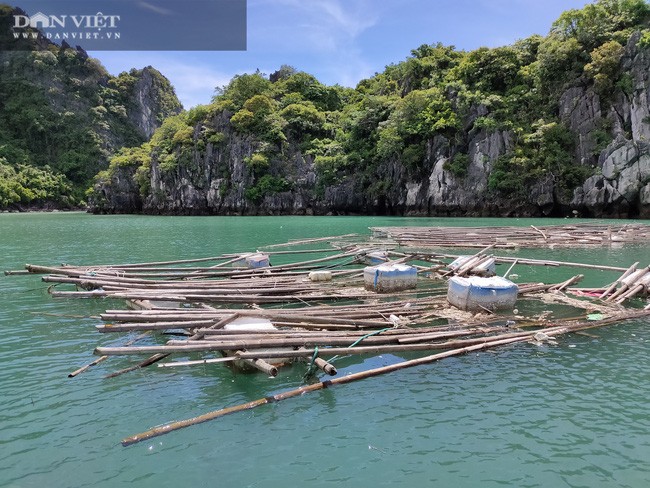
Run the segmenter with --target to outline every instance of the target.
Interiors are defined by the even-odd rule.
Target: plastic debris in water
[[[551,339],[549,335],[548,335],[543,332],[538,332],[534,335],[534,339],[538,341],[543,342],[547,341]]]
[[[538,331],[533,337],[533,344],[540,346],[546,343],[549,344],[553,345],[557,344],[557,343],[553,337],[541,331]]]
[[[602,320],[603,318],[603,314],[601,313],[595,313],[591,314],[588,314],[587,316],[587,320],[590,321],[595,321]]]

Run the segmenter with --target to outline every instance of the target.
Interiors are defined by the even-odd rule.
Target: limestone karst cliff
[[[352,89],[323,85],[310,75],[285,66],[268,77],[260,73],[236,76],[215,98],[213,103],[168,119],[147,144],[118,153],[108,170],[100,174],[94,187],[93,210],[97,212],[141,212],[159,214],[344,214],[562,216],[650,217],[649,92],[650,52],[649,9],[645,1],[599,0],[581,10],[567,11],[554,23],[548,36],[532,36],[509,46],[465,52],[439,44],[419,46],[405,61],[394,64]]]
[[[154,68],[134,69],[116,76],[110,75],[98,60],[92,58],[81,48],[66,44],[58,45],[45,40],[33,41],[23,50],[7,50],[0,36],[0,208],[22,209],[26,208],[78,206],[85,197],[84,193],[97,172],[107,168],[109,159],[120,147],[138,145],[148,140],[166,117],[180,112],[182,108],[169,81]],[[13,8],[0,5],[0,32],[9,33],[8,21]]]

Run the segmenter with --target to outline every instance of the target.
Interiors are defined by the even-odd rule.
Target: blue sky
[[[248,51],[224,52],[196,52],[161,51],[139,52],[90,52],[113,74],[151,64],[170,79],[185,108],[210,101],[215,87],[225,85],[233,75],[258,70],[269,74],[284,63],[313,74],[323,83],[353,86],[360,80],[382,70],[386,65],[406,59],[412,49],[420,45],[440,42],[468,50],[484,46],[493,47],[508,44],[535,33],[546,35],[552,22],[565,10],[585,6],[586,0],[257,0],[248,0]]]

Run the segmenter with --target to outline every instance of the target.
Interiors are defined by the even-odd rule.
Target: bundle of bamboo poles
[[[236,266],[237,262],[250,253],[230,254],[209,258],[199,258],[191,260],[183,260],[149,263],[125,264],[44,266],[28,264],[24,267],[29,273],[63,275],[73,277],[118,277],[124,279],[160,279],[181,280],[185,281],[203,279],[236,278],[250,278],[261,275],[288,275],[307,272],[316,269],[339,267],[356,263],[359,258],[357,249],[344,252],[340,252],[321,258],[268,267],[251,268],[243,266]],[[279,251],[267,253],[272,256],[280,254],[298,254],[306,252],[333,253],[331,249],[320,249],[318,250],[299,250],[288,252]],[[218,262],[212,266],[190,267],[185,265],[207,261]],[[6,271],[5,274],[16,274],[16,271]]]
[[[473,324],[465,312],[449,313],[444,280],[420,279],[416,290],[378,295],[361,287],[362,267],[366,257],[377,251],[377,247],[347,242],[341,249],[267,251],[267,255],[287,257],[314,252],[327,255],[315,259],[297,260],[272,267],[248,268],[240,265],[247,253],[229,254],[213,257],[149,263],[95,265],[89,266],[26,266],[27,272],[46,274],[42,279],[49,283],[74,285],[78,291],[50,290],[52,296],[81,298],[96,297],[125,299],[137,310],[108,310],[100,316],[105,323],[97,327],[99,332],[141,333],[122,347],[97,349],[101,361],[111,355],[152,354],[149,358],[116,374],[151,365],[175,353],[228,353],[230,358],[191,360],[188,364],[223,361],[243,361],[272,375],[278,372],[267,361],[275,358],[316,357],[318,348],[332,354],[346,355],[438,349],[458,345],[458,341],[477,341],[502,330],[503,324]],[[412,253],[399,252],[385,245],[384,254],[396,262],[407,262],[416,267],[423,277],[443,278],[451,274],[463,276],[473,273],[488,261],[555,266],[566,265],[613,269],[625,269],[597,265],[495,257],[486,253],[496,245],[490,244],[453,269],[441,259],[454,259],[459,256],[437,254],[431,251]],[[563,291],[579,282],[583,275],[577,275],[560,283],[519,285],[519,295],[550,291]],[[274,330],[229,330],[229,324],[240,318],[267,320]],[[134,345],[155,333],[179,329],[184,339],[173,339],[163,344]],[[329,281],[311,281],[308,276],[314,271],[327,270]],[[624,283],[630,290],[623,297],[639,291],[637,282]],[[461,317],[462,327],[444,323],[451,317]],[[290,244],[314,243],[333,238],[300,240]],[[503,321],[503,317],[495,316],[489,320]],[[319,365],[334,370],[323,361]],[[348,240],[356,236],[338,236]]]
[[[332,337],[338,336],[339,341],[347,342],[343,336],[349,336],[352,342],[373,331],[393,328],[428,320],[431,315],[428,311],[430,306],[423,298],[410,301],[334,306],[321,306],[281,309],[217,309],[204,305],[199,308],[160,308],[146,301],[137,301],[135,310],[109,310],[100,317],[110,323],[96,327],[101,332],[150,332],[181,328],[188,337],[184,343],[193,346],[196,351],[205,350],[244,354],[247,350],[245,341],[267,340],[266,347],[270,340],[292,339],[302,345],[309,334],[325,343]],[[204,364],[208,362],[241,361],[272,376],[277,375],[277,367],[265,361],[264,354],[257,354],[256,357],[235,357],[231,359],[194,361],[188,364]],[[240,317],[267,320],[277,329],[249,330],[229,330],[225,327]],[[113,376],[151,365],[170,355],[171,351],[159,350],[145,360],[108,376]],[[320,359],[316,364],[329,374],[335,373],[336,369]],[[222,338],[219,349],[202,347],[213,342],[215,338]],[[123,354],[139,353],[147,349],[126,349]],[[99,349],[103,359],[112,353],[108,349],[106,355]],[[192,352],[190,347],[182,352]]]
[[[447,308],[445,294],[433,296],[376,302],[280,309],[258,308],[254,309],[201,307],[195,308],[167,308],[139,302],[140,308],[132,310],[109,310],[100,317],[107,323],[96,327],[102,333],[128,332],[150,332],[177,329],[185,330],[186,339],[171,339],[164,344],[142,346],[98,347],[95,352],[103,357],[113,356],[151,354],[149,358],[116,374],[151,365],[173,354],[229,352],[230,358],[212,358],[166,363],[165,367],[240,361],[244,361],[272,376],[277,375],[277,369],[271,363],[281,357],[283,363],[292,358],[315,358],[318,353],[332,355],[348,355],[394,353],[431,350],[472,344],[482,341],[491,334],[502,332],[507,321],[497,316],[475,322],[464,319],[462,323],[431,325],[434,320],[449,317],[440,311]],[[229,330],[225,327],[239,317],[266,319],[274,326],[275,330]],[[561,283],[544,285],[523,285],[520,290],[521,295],[551,290],[561,290],[580,280],[581,274]],[[335,369],[324,359],[316,364],[331,375]],[[544,325],[533,320],[529,325],[540,327]],[[584,309],[590,305],[585,301]]]
[[[123,439],[122,445],[127,446],[181,429],[212,420],[228,415],[284,400],[341,384],[345,384],[408,368],[429,364],[446,358],[522,342],[533,341],[538,343],[550,340],[569,333],[579,333],[585,330],[597,327],[601,327],[626,320],[650,316],[650,310],[621,313],[596,322],[584,321],[568,321],[549,324],[542,331],[538,330],[515,333],[507,332],[484,337],[476,341],[462,341],[452,340],[447,343],[444,351],[420,358],[398,362],[390,365],[359,372],[330,380],[320,381],[287,391],[263,397],[257,400],[217,410],[191,418],[166,424]]]
[[[480,248],[492,245],[496,248],[536,248],[586,246],[600,246],[621,243],[647,242],[650,237],[650,226],[643,224],[613,224],[581,223],[579,224],[537,227],[532,225],[528,228],[511,226],[492,227],[371,227],[372,235],[379,243],[383,239],[388,239],[402,246],[423,249],[431,248],[472,247]]]
[[[434,361],[459,354],[525,341],[543,342],[558,335],[650,315],[650,305],[643,311],[626,311],[617,304],[646,292],[650,284],[650,267],[637,269],[638,263],[626,268],[590,264],[502,257],[486,254],[490,249],[509,246],[600,245],[606,242],[633,242],[647,237],[648,227],[639,225],[601,226],[592,224],[534,228],[405,228],[375,229],[395,241],[383,241],[380,247],[393,262],[408,262],[419,271],[418,289],[380,295],[362,289],[362,267],[377,248],[377,242],[357,242],[357,234],[303,240],[266,247],[265,254],[284,263],[270,267],[254,268],[243,266],[247,253],[227,254],[213,257],[148,263],[94,265],[26,266],[26,270],[7,274],[40,273],[46,283],[73,285],[76,291],[50,290],[53,297],[94,297],[126,299],[133,309],[110,309],[102,314],[98,332],[130,334],[123,346],[98,347],[95,351],[100,357],[69,374],[74,377],[112,356],[147,356],[108,376],[115,376],[150,366],[177,367],[216,363],[243,364],[275,377],[278,363],[297,360],[307,361],[328,375],[337,375],[333,357],[436,351],[428,356],[325,381],[153,430],[125,440],[125,445],[159,434],[238,411],[315,390]],[[475,273],[492,258],[499,263],[515,265],[569,266],[625,272],[601,294],[605,319],[595,322],[576,321],[550,322],[547,317],[523,318],[515,311],[491,315],[449,310],[444,278],[452,274],[463,276]],[[580,274],[556,284],[529,283],[519,285],[519,294],[530,296],[540,292],[556,292],[548,295],[568,299],[563,292],[583,279]],[[433,247],[480,247],[482,249],[453,270],[446,260],[459,257],[427,249]],[[284,246],[310,245],[329,241],[336,249],[294,250],[272,250]],[[587,300],[571,299],[570,306],[586,311],[595,307]],[[310,272],[326,272],[327,281],[311,281]],[[270,325],[253,329],[232,326],[252,323]],[[315,259],[297,260],[294,256],[317,252]],[[411,253],[396,247],[400,245],[420,248]],[[162,341],[160,333],[174,334],[173,339]]]
[[[644,268],[636,269],[639,263],[637,262],[632,265],[613,283],[600,295],[601,299],[619,304],[640,294],[647,296],[650,290],[650,265]]]
[[[76,285],[77,291],[49,290],[53,296],[78,298],[101,297],[136,300],[194,303],[249,304],[264,304],[362,299],[375,295],[362,287],[363,271],[361,267],[365,256],[374,249],[351,246],[348,250],[323,257],[266,267],[233,269],[225,267],[241,261],[243,254],[227,255],[205,259],[218,260],[217,264],[206,267],[184,267],[189,261],[195,263],[204,259],[150,263],[79,266],[64,265],[56,267],[27,264],[25,269],[31,273],[47,274],[42,279],[48,283]],[[420,272],[435,272],[445,266],[428,255],[393,253],[398,259],[392,262],[418,261],[422,264],[412,263]],[[432,293],[440,285],[429,281],[421,285],[417,293]],[[327,270],[328,281],[311,281],[311,272]],[[290,254],[290,251],[273,251],[277,254]],[[437,266],[431,266],[432,260]]]
[[[53,297],[71,297],[76,298],[103,297],[133,300],[146,300],[193,303],[220,303],[263,304],[297,302],[362,299],[375,296],[375,294],[364,289],[360,277],[360,269],[336,271],[331,272],[332,280],[325,282],[308,280],[306,272],[287,277],[272,274],[262,275],[254,278],[236,279],[180,281],[146,280],[99,275],[89,276],[75,276],[47,275],[42,278],[44,282],[73,284],[87,291],[49,291]],[[439,283],[429,281],[422,284],[416,293],[435,293],[440,287]]]

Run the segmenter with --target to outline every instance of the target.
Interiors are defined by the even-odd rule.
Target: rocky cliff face
[[[150,174],[151,190],[143,203],[143,210],[148,213],[199,214],[300,214],[311,212],[316,205],[322,213],[327,204],[317,202],[313,195],[316,178],[311,157],[303,155],[295,145],[289,144],[282,158],[270,161],[270,174],[279,177],[291,177],[292,191],[279,191],[263,196],[259,202],[253,202],[246,196],[246,190],[254,185],[255,173],[245,162],[260,148],[262,143],[251,136],[243,137],[235,132],[230,124],[230,112],[219,113],[212,121],[212,128],[226,137],[223,143],[208,143],[203,151],[194,151],[191,164],[181,166],[171,171],[164,171],[157,159],[153,158]]]
[[[182,108],[174,93],[170,83],[162,74],[149,65],[141,70],[133,70],[136,80],[128,95],[129,99],[128,108],[128,117],[132,124],[137,128],[144,139],[149,140],[154,132],[161,124],[165,117],[174,114],[179,113]]]
[[[411,215],[470,215],[485,216],[503,213],[496,202],[490,201],[487,196],[488,178],[492,168],[492,162],[507,151],[511,144],[511,134],[506,131],[487,132],[482,129],[470,135],[468,142],[469,163],[466,176],[460,178],[444,168],[448,158],[450,142],[442,138],[434,138],[429,144],[427,153],[431,164],[431,171],[425,179],[406,181],[400,195],[399,203],[405,213]]]
[[[612,127],[613,140],[598,156],[597,162],[598,174],[589,178],[575,192],[571,205],[586,215],[600,217],[650,217],[650,56],[647,49],[638,49],[638,34],[631,38],[626,48],[622,63],[624,72],[628,73],[632,81],[630,93],[618,92],[607,115]],[[595,119],[599,116],[598,101],[597,97],[585,90],[575,92],[576,103],[587,108],[574,121],[585,128],[580,134],[582,139],[589,142]]]
[[[73,48],[64,41],[60,46],[42,38],[38,41],[24,40],[25,50],[0,49],[0,165],[14,172],[25,172],[24,167],[35,167],[54,177],[63,177],[73,191],[67,191],[66,200],[79,204],[89,183],[98,171],[108,168],[108,159],[122,146],[136,146],[148,140],[166,117],[180,112],[182,108],[169,81],[153,68],[149,67],[114,76],[110,75],[98,61],[92,58],[79,46]],[[45,205],[29,196],[44,193],[31,191],[41,183],[28,178],[23,194],[3,192],[0,202],[9,202],[19,207],[28,204]],[[8,19],[14,11],[9,7],[0,5],[0,46],[9,31]]]
[[[117,168],[111,179],[102,182],[96,189],[103,197],[96,202],[95,212],[121,212],[140,211],[158,214],[373,214],[471,216],[539,216],[650,217],[650,52],[638,47],[639,34],[628,41],[620,67],[633,82],[629,93],[618,87],[609,99],[603,101],[588,80],[580,77],[564,90],[557,102],[558,117],[576,136],[574,164],[588,169],[593,175],[571,193],[560,188],[553,174],[542,174],[527,187],[525,199],[511,199],[506,195],[495,196],[489,189],[489,178],[498,159],[513,150],[516,136],[510,130],[479,128],[474,125],[475,119],[489,114],[488,109],[480,104],[472,106],[462,121],[465,133],[461,141],[438,135],[427,141],[424,160],[415,171],[396,156],[382,161],[374,170],[373,181],[369,182],[353,171],[336,182],[324,182],[312,156],[301,151],[300,141],[290,139],[282,150],[282,157],[270,158],[268,176],[286,181],[286,185],[259,192],[254,199],[248,190],[259,183],[259,177],[247,161],[267,143],[235,131],[230,122],[231,113],[226,110],[215,115],[207,124],[210,130],[223,134],[221,141],[195,147],[189,162],[171,169],[163,167],[154,154],[148,174],[148,189],[141,200],[133,179],[134,167]],[[468,159],[467,171],[459,176],[448,169],[448,163],[461,149]],[[382,182],[382,191],[374,193],[367,188],[374,182]],[[206,129],[206,124],[198,124],[194,129],[194,140]]]

